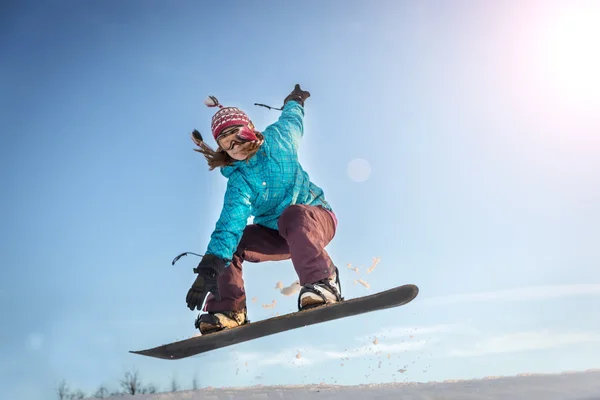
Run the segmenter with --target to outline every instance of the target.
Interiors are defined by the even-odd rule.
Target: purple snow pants
[[[291,260],[299,278],[300,285],[315,282],[333,275],[335,271],[334,265],[324,248],[334,237],[337,226],[337,219],[333,213],[319,206],[297,205],[292,205],[285,209],[278,221],[278,231],[255,224],[246,226],[239,244],[233,256],[231,263],[220,277],[218,281],[221,301],[216,301],[210,293],[205,304],[204,311],[227,311],[234,310],[238,311],[246,307],[246,298],[242,273],[242,265],[244,261],[255,263],[271,261]]]

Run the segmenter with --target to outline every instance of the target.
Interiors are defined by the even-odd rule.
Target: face
[[[224,130],[222,134],[223,136],[219,138],[218,143],[221,148],[226,151],[229,156],[236,160],[245,160],[248,156],[248,151],[251,146],[251,142],[242,142],[237,138],[236,134],[240,127],[229,127]]]

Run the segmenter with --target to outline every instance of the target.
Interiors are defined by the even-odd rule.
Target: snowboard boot
[[[301,289],[298,298],[298,310],[300,311],[320,306],[327,304],[340,302],[344,300],[341,294],[341,285],[339,279],[339,271],[337,267],[335,267],[335,275],[312,284],[306,284]]]
[[[201,334],[203,335],[220,331],[226,329],[234,328],[250,322],[247,319],[247,309],[245,308],[240,311],[225,311],[211,312],[204,314],[198,316],[195,322],[195,327],[200,330]]]

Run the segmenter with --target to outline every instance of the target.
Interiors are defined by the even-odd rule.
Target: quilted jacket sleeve
[[[225,195],[223,207],[221,213],[211,237],[206,253],[218,256],[227,261],[228,266],[240,241],[248,220],[251,214],[251,192],[249,186],[241,176],[234,179],[229,179]]]
[[[278,132],[281,137],[286,140],[290,140],[298,146],[300,140],[303,136],[304,130],[304,107],[295,101],[289,101],[284,106],[281,114],[278,120],[267,128]]]

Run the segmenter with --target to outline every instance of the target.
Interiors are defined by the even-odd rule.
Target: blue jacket
[[[270,125],[262,132],[265,139],[258,152],[248,160],[236,161],[231,165],[221,168],[221,172],[228,180],[222,211],[212,234],[206,253],[216,255],[226,260],[228,266],[239,243],[250,216],[254,216],[254,223],[276,230],[279,217],[288,206],[293,204],[320,205],[329,210],[333,210],[325,199],[323,190],[310,181],[309,175],[303,169],[298,159],[298,147],[303,134],[304,107],[294,101],[290,101],[284,106],[278,121]]]

